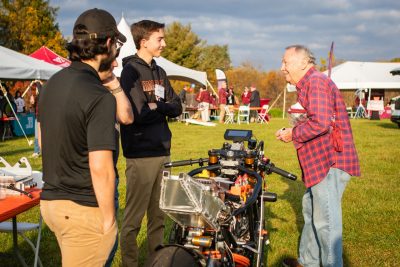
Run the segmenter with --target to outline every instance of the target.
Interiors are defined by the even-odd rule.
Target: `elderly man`
[[[292,128],[282,129],[276,132],[277,139],[286,142],[293,141],[302,171],[302,178],[307,188],[302,201],[303,208],[304,224],[300,242],[298,259],[286,259],[282,262],[284,266],[342,266],[342,219],[341,200],[345,187],[351,176],[360,176],[359,162],[353,139],[351,128],[343,99],[335,84],[326,76],[315,69],[315,59],[311,52],[305,47],[300,45],[287,46],[282,62],[281,70],[284,74],[287,82],[297,87],[298,101],[306,111],[307,119],[300,121]]]

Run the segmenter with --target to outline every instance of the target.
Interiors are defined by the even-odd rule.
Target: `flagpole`
[[[331,77],[331,73],[333,61],[333,56],[334,42],[332,41],[330,50],[329,54],[328,63],[328,77]]]

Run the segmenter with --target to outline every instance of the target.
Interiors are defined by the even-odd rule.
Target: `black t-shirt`
[[[89,165],[89,152],[101,150],[116,150],[115,122],[116,114],[116,104],[115,99],[102,84],[96,71],[87,64],[80,62],[73,62],[71,66],[55,74],[47,83],[41,93],[39,104],[39,120],[41,124],[43,172],[44,187],[41,196],[42,200],[71,200],[86,206],[98,206],[92,183]]]

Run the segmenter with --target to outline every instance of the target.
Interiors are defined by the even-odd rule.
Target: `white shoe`
[[[30,156],[33,158],[37,158],[40,157],[40,153],[34,153]]]

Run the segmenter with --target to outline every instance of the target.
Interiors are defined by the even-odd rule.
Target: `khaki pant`
[[[220,123],[224,122],[225,112],[225,106],[227,105],[223,104],[220,104],[219,107],[220,111],[219,116],[219,121]]]
[[[122,224],[120,240],[122,261],[122,265],[128,267],[134,267],[138,266],[138,258],[137,237],[141,227],[142,219],[147,211],[147,228],[148,250],[149,258],[157,246],[163,243],[164,225],[164,214],[159,207],[159,202],[161,187],[162,173],[164,169],[163,164],[169,161],[169,156],[158,157],[140,158],[126,159],[126,205]]]
[[[103,218],[99,207],[89,207],[80,205],[72,201],[66,200],[53,200],[51,201],[41,200],[40,205],[41,213],[46,223],[56,236],[62,255],[62,266],[65,267],[83,266],[88,267],[99,267],[104,265],[116,240],[117,232],[117,224],[116,221],[107,232],[103,232]]]

